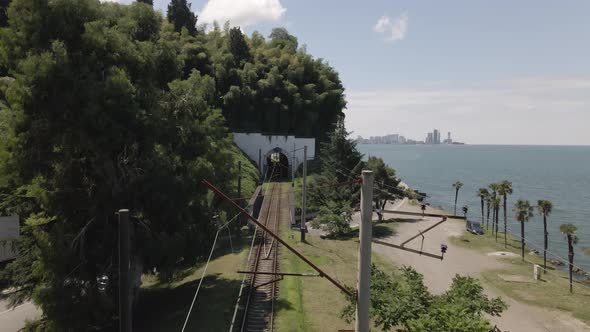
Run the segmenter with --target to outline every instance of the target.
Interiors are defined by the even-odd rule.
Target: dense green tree
[[[390,275],[373,266],[371,273],[371,287],[370,314],[376,325],[386,332],[396,327],[396,331],[430,331],[489,332],[492,327],[485,315],[498,316],[508,307],[500,298],[488,298],[484,293],[483,288],[476,279],[469,277],[456,276],[449,290],[441,295],[431,295],[423,282],[423,276],[410,267],[402,267],[400,275]],[[355,308],[354,299],[350,299],[351,303],[344,308],[342,315],[349,323],[354,318]]]
[[[331,201],[340,203],[337,204],[352,206],[358,203],[359,195],[358,189],[361,187],[358,184],[346,186],[333,186],[338,183],[349,182],[359,178],[362,169],[364,165],[362,161],[362,156],[356,147],[356,141],[349,139],[349,135],[344,126],[343,122],[339,122],[335,130],[330,134],[327,142],[321,143],[318,158],[321,168],[320,173],[315,176],[314,180],[309,183],[308,190],[308,200],[310,210],[318,211],[323,206],[328,206]]]
[[[308,137],[315,137],[320,142],[325,142],[338,120],[343,117],[343,110],[345,106],[343,86],[336,72],[320,59],[315,59],[307,53],[289,50],[277,41],[285,39],[290,40],[286,31],[273,41],[267,42],[257,33],[253,34],[249,47],[250,58],[246,53],[238,29],[229,29],[227,36],[216,26],[209,34],[208,43],[215,67],[216,83],[221,107],[232,131],[243,132],[258,132],[283,135],[287,134]]]
[[[538,200],[537,209],[538,207],[539,214],[543,216],[544,234],[544,249],[543,253],[544,261],[544,273],[548,272],[547,271],[546,260],[548,245],[547,217],[552,213],[552,211],[553,207],[551,202],[547,200]]]
[[[459,190],[461,189],[464,184],[462,183],[463,182],[457,181],[453,183],[452,186],[455,190],[455,194],[454,209],[454,213],[456,216],[457,212],[457,202]]]
[[[395,170],[384,163],[383,159],[376,157],[369,157],[367,162],[365,168],[373,171],[374,179],[374,188],[373,199],[375,208],[380,222],[383,220],[383,213],[380,211],[386,208],[385,207],[388,201],[392,201],[406,196],[406,192],[403,188],[399,188],[400,180],[395,175]]]
[[[137,0],[137,2],[144,3],[148,5],[153,6],[153,0]]]
[[[322,175],[335,178],[337,182],[345,182],[360,177],[360,171],[363,165],[362,161],[362,154],[358,151],[356,141],[350,138],[350,134],[345,128],[343,120],[339,120],[335,129],[330,134],[327,142],[321,143],[319,156],[322,167]]]
[[[565,235],[568,243],[569,277],[570,285],[570,293],[573,293],[573,270],[574,264],[573,266],[574,258],[574,244],[577,244],[578,238],[576,234],[577,228],[574,224],[562,224],[560,227],[560,232]]]
[[[132,266],[136,280],[143,270],[156,267],[165,277],[178,261],[199,258],[210,244],[213,224],[210,217],[213,212],[205,189],[196,184],[205,177],[227,188],[232,175],[230,154],[226,153],[231,143],[221,112],[211,109],[215,95],[215,79],[194,72],[185,80],[181,79],[182,59],[178,40],[160,40],[161,17],[143,3],[125,6],[88,0],[74,1],[65,0],[47,1],[15,0],[8,12],[11,25],[0,34],[0,51],[2,63],[14,74],[15,80],[2,81],[1,124],[8,128],[0,146],[0,175],[1,213],[18,213],[23,221],[21,238],[17,244],[21,256],[6,267],[2,277],[20,291],[11,295],[15,304],[30,297],[41,306],[48,330],[85,330],[89,325],[109,330],[113,327],[117,304],[117,222],[114,212],[120,208],[131,209],[134,232]],[[97,282],[98,278],[108,280],[106,288],[101,289]]]
[[[510,181],[505,180],[499,183],[498,193],[503,199],[504,224],[504,240],[505,248],[507,248],[507,196],[513,193],[512,184]]]
[[[521,247],[522,259],[524,262],[525,248],[525,223],[529,221],[529,220],[533,215],[533,208],[527,200],[518,200],[515,205],[513,210],[515,213],[516,219],[520,222],[521,226]]]
[[[325,222],[327,227],[331,224],[330,219],[333,214],[328,207],[336,207],[338,217],[335,221],[350,222],[352,212],[350,208],[358,204],[360,195],[358,184],[340,186],[339,183],[350,182],[359,178],[363,165],[362,156],[356,147],[356,141],[348,138],[349,134],[346,130],[341,120],[330,135],[328,141],[320,144],[318,159],[321,170],[308,185],[308,210],[319,212],[315,226]],[[349,226],[339,228],[339,230],[349,230]],[[341,225],[341,222],[336,224]]]
[[[284,28],[274,28],[269,36],[270,40],[270,47],[277,47],[285,50],[291,53],[295,53],[297,49],[298,45],[298,41],[296,37],[292,35]]]
[[[176,32],[181,32],[182,28],[186,28],[190,34],[196,34],[197,30],[196,26],[197,22],[197,17],[191,10],[191,4],[188,3],[187,0],[171,0],[170,4],[168,5],[167,16],[168,21],[172,23]]]
[[[331,235],[336,237],[344,235],[351,231],[350,223],[352,219],[352,212],[351,207],[340,201],[328,201],[328,205],[320,207],[318,212],[318,216],[312,220],[312,226],[315,228],[321,228],[326,231]]]

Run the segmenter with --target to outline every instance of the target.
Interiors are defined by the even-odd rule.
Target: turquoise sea
[[[577,226],[579,242],[576,246],[574,264],[590,272],[590,256],[583,254],[583,249],[590,247],[590,146],[511,146],[489,145],[358,145],[359,150],[366,156],[378,156],[396,170],[396,175],[410,186],[428,194],[428,201],[434,206],[439,206],[453,212],[454,190],[452,183],[458,180],[464,183],[464,187],[460,190],[457,211],[466,204],[469,208],[468,218],[480,220],[481,216],[480,201],[476,194],[479,187],[486,187],[489,183],[507,180],[512,182],[514,192],[508,199],[508,227],[510,232],[519,235],[520,226],[513,215],[512,208],[517,199],[525,199],[536,205],[537,200],[544,199],[553,202],[553,213],[548,217],[549,247],[548,251],[567,260],[567,242],[558,230],[561,223],[571,223]],[[543,250],[543,225],[542,218],[535,209],[536,214],[525,227],[527,241]],[[500,228],[503,219],[500,215]]]

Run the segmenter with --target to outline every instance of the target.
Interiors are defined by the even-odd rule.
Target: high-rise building
[[[448,132],[447,139],[444,140],[443,143],[448,144],[452,144],[451,132]]]
[[[427,144],[434,144],[433,133],[427,133],[427,136],[425,142]]]
[[[433,144],[440,144],[440,133],[438,129],[434,129],[433,132]]]

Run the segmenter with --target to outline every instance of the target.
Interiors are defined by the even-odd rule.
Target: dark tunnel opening
[[[272,181],[278,180],[285,179],[289,178],[289,164],[288,159],[286,155],[280,152],[275,150],[267,156],[266,164],[267,166],[266,174],[266,178]]]

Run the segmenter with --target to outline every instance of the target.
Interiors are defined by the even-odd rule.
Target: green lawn
[[[343,293],[326,279],[314,277],[286,277],[279,285],[279,305],[276,314],[276,325],[277,331],[336,331],[340,329],[354,329],[354,323],[348,324],[340,316],[341,311],[347,303],[347,299]],[[307,236],[305,244],[300,243],[298,231],[283,229],[281,235],[291,245],[334,278],[347,286],[356,287],[356,283],[358,263],[358,231],[353,231],[346,239],[330,240],[323,240],[317,237]],[[282,272],[315,273],[315,271],[293,254],[283,248],[280,267]],[[380,237],[390,235],[395,232],[396,223],[383,223],[374,226],[374,237]],[[394,272],[395,268],[374,252],[372,261],[385,271]]]
[[[528,254],[529,250],[525,248],[525,262],[519,257],[502,258],[508,267],[501,270],[493,270],[482,273],[482,280],[487,284],[502,291],[516,300],[550,309],[557,309],[572,313],[577,318],[590,323],[590,286],[574,282],[574,294],[569,294],[569,278],[567,273],[548,263],[548,273],[542,275],[542,281],[524,283],[504,281],[499,275],[519,275],[532,279],[533,273],[532,263],[542,265],[543,261],[542,257]],[[509,236],[506,250],[504,246],[503,233],[499,232],[498,243],[490,233],[479,237],[468,232],[459,237],[451,238],[451,243],[464,247],[476,250],[483,253],[498,251],[508,251],[521,255],[521,246],[520,241],[513,237]]]

